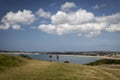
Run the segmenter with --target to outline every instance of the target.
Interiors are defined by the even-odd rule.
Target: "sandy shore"
[[[104,59],[119,59],[120,61],[120,58],[109,57],[105,56],[91,56],[79,55],[61,55],[64,56],[71,56],[84,57],[92,57]]]

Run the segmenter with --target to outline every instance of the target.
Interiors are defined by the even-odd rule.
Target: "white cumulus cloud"
[[[71,2],[66,2],[62,5],[61,6],[61,10],[65,11],[69,11],[71,8],[75,8],[76,7],[75,3]]]
[[[49,11],[45,11],[42,9],[40,8],[34,15],[31,10],[26,10],[15,12],[10,11],[2,18],[0,26],[0,29],[7,29],[11,28],[16,30],[20,30],[21,28],[21,24],[23,25],[27,25],[31,24],[36,20],[36,16],[40,18],[39,20],[41,21],[40,24],[37,29],[38,29],[49,34],[55,34],[59,35],[70,34],[75,34],[79,36],[84,36],[89,38],[100,35],[103,32],[116,32],[120,31],[120,12],[113,14],[105,16],[96,16],[91,12],[88,11],[84,9],[79,9],[75,11],[74,11],[70,8],[74,8],[76,7],[75,3],[71,2],[67,2],[62,5],[61,6],[61,10],[59,10],[55,13],[52,16],[51,13]],[[100,4],[102,5],[96,5],[95,4],[94,9],[98,9],[105,6],[105,4]],[[36,27],[32,27],[32,29],[36,29]],[[50,22],[48,20],[49,18]]]
[[[2,18],[1,23],[4,23],[2,25],[0,25],[0,29],[8,29],[11,25],[13,29],[18,29],[18,24],[20,29],[20,25],[19,24],[27,24],[27,25],[33,23],[36,19],[35,15],[32,13],[32,11],[28,10],[19,11],[15,13],[15,12],[13,12],[11,11],[7,13],[6,15]],[[14,28],[13,28],[14,25]],[[17,26],[16,25],[17,25]],[[16,26],[16,27],[15,27]],[[17,27],[17,28],[16,27]]]
[[[16,30],[19,30],[20,29],[20,25],[15,25],[17,24],[13,25],[12,24],[12,28]]]
[[[58,11],[56,14],[51,17],[52,23],[55,24],[62,24],[66,23],[73,24],[78,24],[87,22],[93,19],[94,19],[94,17],[93,13],[89,12],[85,11],[87,10],[80,9],[75,12],[67,13],[62,11]]]
[[[0,29],[4,29],[3,30],[9,29],[10,25],[9,23],[5,23],[1,25],[0,24]]]
[[[46,19],[51,17],[51,13],[50,12],[46,12],[42,9],[41,8],[36,12],[36,16],[37,15],[42,18],[46,18]]]
[[[11,11],[12,12],[8,12],[2,20],[3,23],[6,23],[7,22],[11,24],[21,23],[24,24],[29,24],[34,22],[35,18],[34,14],[32,14],[32,11],[28,10],[22,10],[24,11],[19,11],[15,13]]]
[[[110,24],[109,27],[108,27],[105,29],[109,32],[116,32],[120,31],[120,23],[116,24]]]
[[[61,35],[66,34],[72,34],[73,33],[78,35],[81,34],[85,36],[88,35],[88,37],[91,36],[92,37],[96,36],[97,33],[97,35],[100,34],[101,30],[105,30],[103,29],[107,26],[106,25],[105,23],[98,23],[100,24],[96,23],[92,23],[78,24],[75,25],[74,23],[74,25],[72,24],[64,23],[66,24],[60,24],[56,25],[52,24],[45,25],[47,24],[43,24],[39,26],[39,29],[45,32],[55,34]]]
[[[102,30],[103,31],[113,32],[120,31],[120,27],[119,24],[120,26],[119,20],[120,22],[120,13],[118,13],[106,16],[99,16],[99,17],[94,15],[92,12],[89,12],[83,9],[78,9],[77,11],[71,12],[57,11],[57,13],[51,16],[51,23],[49,24],[40,24],[38,28],[40,30],[47,33],[54,34],[62,35],[67,34],[77,34],[79,36],[83,35],[84,36],[90,38],[101,34]]]
[[[46,24],[42,24],[38,26],[38,29],[48,33],[56,33],[56,26],[51,24],[47,25]]]

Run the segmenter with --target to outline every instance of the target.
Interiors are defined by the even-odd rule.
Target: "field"
[[[18,63],[22,65],[20,65],[11,67],[5,67],[6,69],[0,71],[0,80],[120,80],[120,70],[119,68],[115,68],[104,66],[90,66],[86,65],[72,64],[62,63],[50,62],[44,61],[32,60],[19,58],[23,61],[22,64],[20,60],[20,63]],[[1,63],[0,66],[2,66]]]

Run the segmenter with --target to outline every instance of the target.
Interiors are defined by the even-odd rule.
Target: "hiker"
[[[48,54],[49,58],[49,61],[52,62],[52,55],[50,54]]]
[[[59,55],[57,53],[56,57],[58,63],[59,61]]]

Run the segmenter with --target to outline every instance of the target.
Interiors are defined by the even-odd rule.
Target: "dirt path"
[[[103,73],[101,74],[109,77],[113,80],[119,80],[119,78],[118,78],[113,74],[104,70],[97,68],[95,69],[100,72],[101,73]]]

